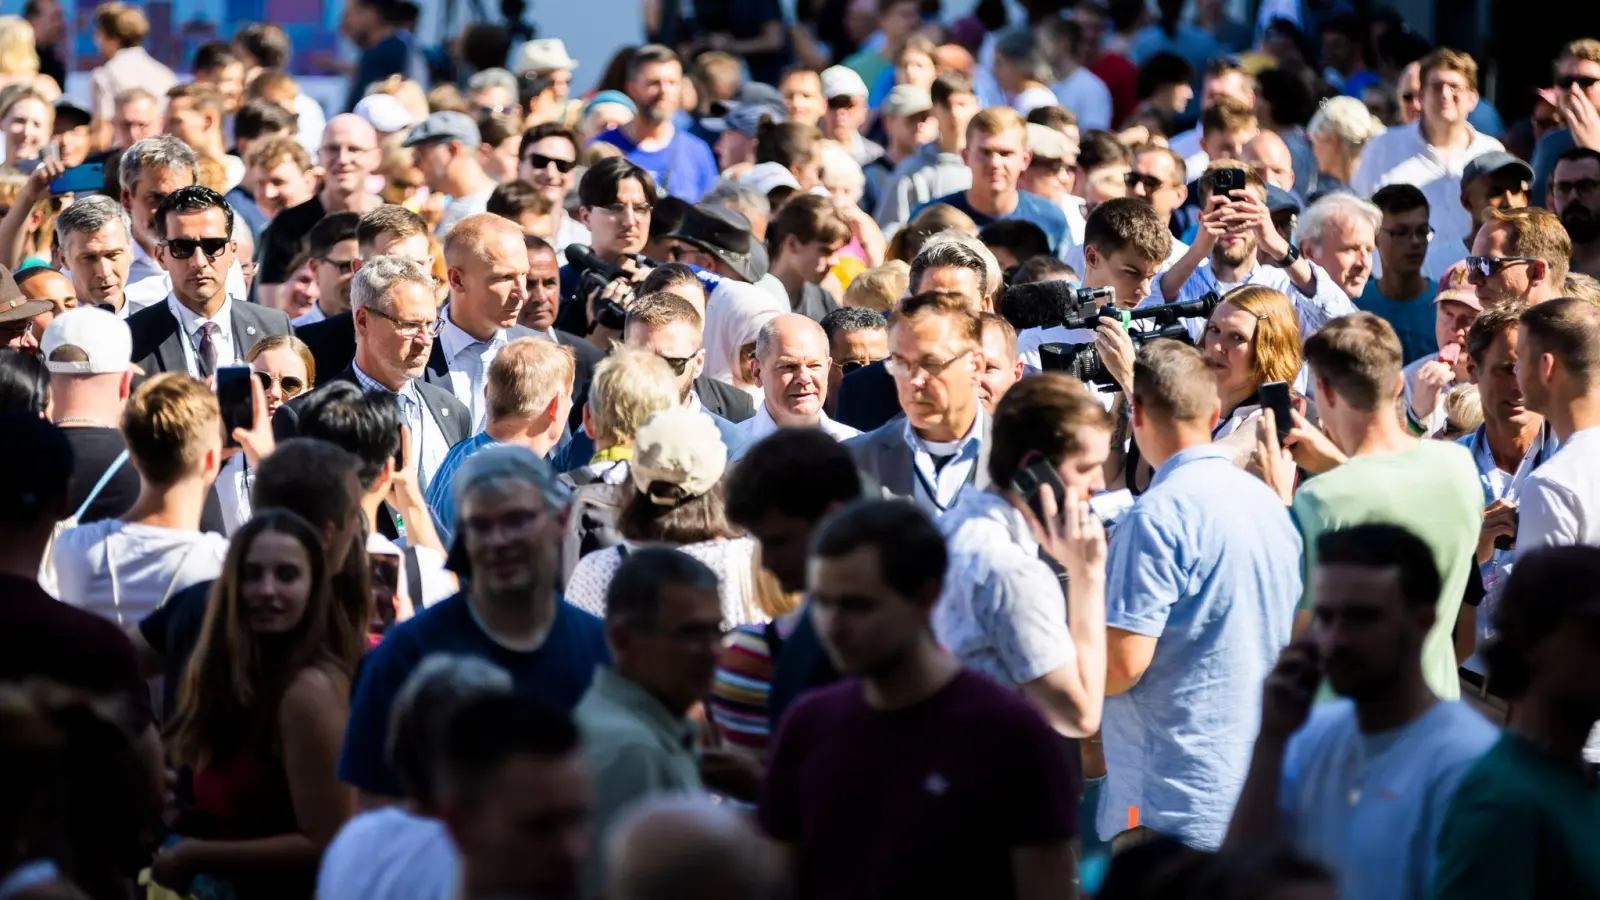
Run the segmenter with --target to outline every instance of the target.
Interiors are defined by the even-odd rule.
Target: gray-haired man
[[[192,148],[171,135],[160,135],[139,141],[125,151],[120,162],[121,205],[131,217],[131,229],[134,240],[124,295],[137,308],[165,301],[172,289],[171,277],[155,258],[154,251],[160,239],[155,226],[155,212],[166,196],[176,191],[199,183],[199,157]],[[243,300],[247,294],[242,272],[236,263],[228,269],[224,288],[229,297]]]
[[[62,211],[55,224],[55,248],[56,262],[73,283],[74,291],[81,304],[102,307],[124,319],[143,306],[128,301],[125,294],[135,253],[131,220],[126,210],[112,197],[96,194],[77,199]]]

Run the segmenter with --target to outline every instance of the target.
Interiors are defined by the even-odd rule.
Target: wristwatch
[[[1287,253],[1280,260],[1267,262],[1266,264],[1277,268],[1286,268],[1291,266],[1301,258],[1301,254],[1297,247],[1290,241]]]

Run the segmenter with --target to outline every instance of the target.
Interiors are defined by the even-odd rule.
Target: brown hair
[[[246,99],[263,99],[272,102],[278,102],[275,98],[286,94],[293,95],[299,93],[297,81],[284,70],[279,68],[267,68],[259,71],[247,84],[245,93]]]
[[[309,347],[300,338],[286,334],[274,334],[263,338],[254,344],[246,354],[246,361],[253,362],[262,354],[271,350],[283,348],[289,349],[297,355],[304,365],[307,375],[305,391],[309,391],[316,384],[316,369],[314,357]],[[293,267],[289,271],[294,272]]]
[[[1529,347],[1520,348],[1519,357],[1532,366],[1540,354],[1548,353],[1555,357],[1575,382],[1586,389],[1592,384],[1595,374],[1600,371],[1600,308],[1576,298],[1562,298],[1531,306],[1522,313],[1520,323],[1527,334]]]
[[[1026,121],[1016,110],[1009,107],[997,106],[984,109],[974,115],[967,128],[967,138],[969,143],[975,135],[995,136],[1012,131],[1022,131],[1025,135]]]
[[[832,247],[841,246],[851,239],[851,228],[831,198],[810,194],[792,199],[769,224],[766,241],[771,259],[775,261],[781,256],[785,238],[793,236],[800,244],[825,243]]]
[[[1007,349],[1007,361],[1014,363],[1018,357],[1017,350],[1017,330],[1006,318],[993,312],[984,312],[979,314],[983,332],[991,330],[1000,331],[1002,342]]]
[[[1252,342],[1253,359],[1252,378],[1257,385],[1272,382],[1295,382],[1302,365],[1302,338],[1295,308],[1287,296],[1273,289],[1257,285],[1248,285],[1237,288],[1223,296],[1221,300],[1257,317],[1257,323]]]
[[[162,373],[149,378],[128,398],[119,423],[132,461],[145,480],[157,485],[170,485],[198,467],[206,447],[207,436],[220,440],[221,416],[216,396],[204,384],[182,373]]]
[[[635,542],[665,543],[679,546],[723,538],[732,538],[739,534],[725,516],[724,480],[719,480],[711,490],[702,495],[686,497],[675,506],[661,506],[650,494],[630,484],[627,495],[617,515],[617,531],[622,537]]]
[[[495,356],[487,374],[485,391],[489,419],[493,421],[518,416],[531,416],[542,412],[559,393],[570,393],[573,385],[575,366],[573,351],[567,347],[538,337],[523,337],[511,341]]]
[[[1172,237],[1168,226],[1146,201],[1132,197],[1108,199],[1094,208],[1084,225],[1084,246],[1093,246],[1102,254],[1110,254],[1125,250],[1131,250],[1148,262],[1164,261],[1171,251]]]
[[[498,185],[492,192],[486,204],[486,212],[506,219],[513,222],[519,222],[522,215],[529,212],[539,216],[547,215],[553,210],[554,205],[548,196],[526,181],[515,180]]]
[[[756,163],[775,162],[792,170],[816,158],[821,152],[822,135],[814,125],[794,122],[775,123],[764,119],[757,128],[756,151]]]
[[[1600,63],[1600,41],[1592,38],[1585,38],[1572,41],[1565,45],[1553,64],[1554,68],[1558,68],[1562,62],[1570,59]]]
[[[1029,455],[1039,453],[1054,467],[1081,450],[1083,433],[1090,429],[1111,430],[1112,421],[1106,410],[1078,380],[1059,373],[1046,372],[1020,380],[1001,399],[994,409],[988,465],[989,478],[996,485],[1009,486]]]
[[[130,4],[119,2],[101,4],[94,12],[95,27],[108,38],[122,48],[140,47],[150,31],[149,21],[141,9]]]
[[[1134,362],[1132,401],[1141,408],[1167,421],[1192,423],[1203,420],[1219,410],[1220,402],[1216,381],[1205,358],[1197,348],[1173,340],[1159,339],[1148,342],[1139,351]]]
[[[892,61],[895,67],[901,66],[906,56],[914,54],[921,54],[932,60],[936,59],[937,46],[933,40],[920,33],[915,33],[909,37],[901,48],[894,56]]]
[[[899,322],[915,322],[929,316],[944,316],[953,320],[957,333],[975,348],[981,346],[982,322],[977,311],[972,308],[968,299],[956,293],[927,291],[903,300],[890,316],[888,326],[891,331]]]
[[[303,172],[310,170],[314,164],[309,154],[297,138],[290,136],[278,136],[259,141],[251,146],[246,162],[252,167],[273,168],[286,160]]]
[[[1463,75],[1472,89],[1476,92],[1479,82],[1479,68],[1473,57],[1464,52],[1448,48],[1440,48],[1422,58],[1419,63],[1419,83],[1425,88],[1430,73],[1436,70],[1452,71]]]
[[[431,232],[425,221],[415,213],[399,205],[384,204],[361,216],[357,229],[357,240],[363,258],[369,258],[375,251],[378,238],[385,235],[399,240],[418,235],[426,235]]]
[[[677,294],[666,290],[636,298],[629,307],[625,318],[624,335],[633,324],[656,327],[677,323],[688,323],[698,330],[703,327],[703,318],[693,303]]]
[[[1480,367],[1484,364],[1487,352],[1501,334],[1507,331],[1514,331],[1519,325],[1526,306],[1517,302],[1492,305],[1481,312],[1470,327],[1467,335],[1466,350],[1469,357]]]
[[[1484,209],[1485,226],[1492,222],[1502,224],[1508,232],[1508,248],[1510,255],[1535,258],[1545,261],[1550,269],[1550,281],[1564,285],[1564,280],[1569,271],[1572,243],[1570,236],[1558,218],[1547,210],[1536,207],[1507,210],[1491,208]]]
[[[930,97],[934,105],[949,109],[951,97],[960,94],[972,95],[974,91],[971,79],[964,73],[952,70],[943,72],[936,77],[930,90]]]
[[[725,89],[730,93],[737,90],[743,77],[741,64],[739,59],[730,54],[719,51],[707,51],[696,57],[689,76],[709,95],[708,99],[714,99],[717,87]]]
[[[192,101],[195,107],[201,111],[216,114],[219,125],[225,113],[225,102],[220,92],[214,87],[208,84],[197,82],[190,82],[173,86],[166,94],[169,101],[183,99]]]
[[[1201,116],[1202,134],[1220,133],[1231,134],[1255,130],[1258,126],[1258,120],[1252,107],[1235,98],[1222,97],[1204,110]]]
[[[1360,312],[1329,321],[1305,342],[1304,354],[1315,378],[1327,382],[1342,401],[1363,412],[1375,413],[1388,408],[1399,393],[1403,358],[1401,344],[1392,326],[1379,316],[1366,312]]]
[[[979,231],[978,227],[970,216],[948,204],[936,203],[928,206],[912,218],[908,224],[895,232],[887,247],[887,258],[910,264],[916,257],[927,238],[942,231],[953,230],[977,238]]]

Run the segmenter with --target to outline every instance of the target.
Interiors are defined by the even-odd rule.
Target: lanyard
[[[1550,459],[1560,449],[1550,432],[1550,427],[1547,421],[1541,427],[1538,438],[1539,447],[1531,459],[1525,455],[1507,482],[1503,491],[1497,490],[1494,474],[1499,471],[1491,449],[1488,445],[1485,426],[1480,426],[1471,438],[1470,446],[1480,472],[1480,481],[1484,494],[1486,506],[1500,499],[1516,500],[1520,493],[1520,488],[1531,473]]]

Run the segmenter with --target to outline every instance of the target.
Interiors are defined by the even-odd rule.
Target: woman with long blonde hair
[[[164,736],[173,762],[193,769],[194,805],[173,829],[184,838],[160,852],[151,866],[157,883],[185,893],[197,877],[231,884],[237,897],[311,897],[320,853],[355,809],[354,790],[338,781],[336,766],[348,712],[349,679],[365,645],[364,625],[337,609],[330,568],[318,531],[293,512],[260,510],[233,538],[222,575],[213,588],[200,639],[179,688],[177,708]]]

